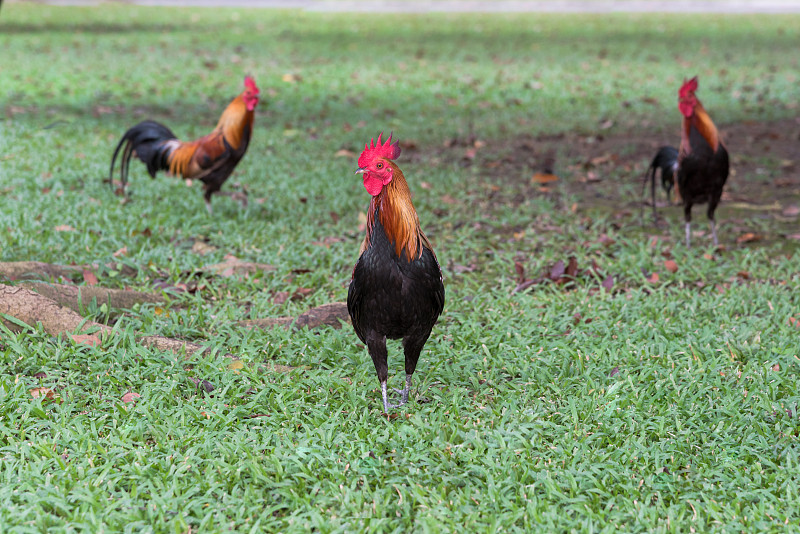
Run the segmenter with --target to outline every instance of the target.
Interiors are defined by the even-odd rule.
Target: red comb
[[[683,98],[687,97],[690,93],[694,93],[698,87],[698,83],[697,76],[696,76],[689,80],[684,82],[679,91],[679,98]]]
[[[256,94],[256,95],[260,93],[260,92],[254,80],[251,76],[245,76],[244,82],[245,88]]]
[[[382,132],[377,139],[377,144],[372,138],[369,145],[365,144],[365,148],[358,160],[358,167],[366,167],[373,158],[384,158],[393,160],[400,156],[401,151],[398,141],[393,144],[391,143],[392,137],[392,133],[384,144],[382,141]]]

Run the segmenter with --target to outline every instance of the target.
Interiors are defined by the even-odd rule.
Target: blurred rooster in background
[[[168,127],[154,121],[144,121],[130,128],[123,136],[112,157],[109,180],[113,184],[112,177],[118,153],[122,150],[120,173],[123,192],[127,184],[128,168],[133,153],[146,165],[151,178],[155,178],[157,171],[163,170],[186,179],[201,180],[204,185],[204,197],[207,209],[211,213],[211,194],[233,195],[220,192],[221,185],[226,181],[246,152],[252,133],[255,108],[259,101],[259,91],[252,77],[248,76],[244,80],[244,91],[231,102],[223,112],[215,129],[209,134],[195,141],[181,142]]]
[[[411,200],[411,194],[404,175],[394,161],[400,154],[398,143],[391,144],[391,134],[384,144],[381,140],[382,135],[366,146],[359,158],[356,174],[363,174],[363,185],[372,197],[368,209],[366,231],[359,258],[354,268],[348,294],[347,305],[356,334],[366,346],[374,364],[381,387],[384,411],[404,405],[407,401],[418,358],[444,306],[445,294],[440,267],[430,244],[420,227],[419,219]],[[389,404],[387,394],[388,358],[386,338],[403,340],[406,379],[403,390],[395,390],[402,396],[398,405]]]
[[[679,151],[677,176],[678,192],[683,201],[685,221],[685,235],[687,247],[690,246],[691,209],[693,204],[708,202],[707,214],[709,219],[714,245],[718,244],[715,226],[714,213],[719,203],[724,185],[729,173],[729,158],[727,150],[721,141],[716,127],[695,94],[698,87],[698,81],[695,77],[681,85],[679,92],[679,110],[683,116]]]
[[[666,193],[669,201],[671,201],[671,193],[675,183],[675,175],[677,171],[678,163],[678,150],[670,146],[662,146],[653,159],[645,174],[642,191],[643,194],[649,177],[651,185],[651,197],[654,220],[657,220],[655,184],[656,182],[656,171],[660,169],[661,186]]]

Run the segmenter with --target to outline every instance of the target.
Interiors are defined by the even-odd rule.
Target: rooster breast
[[[444,289],[440,267],[432,251],[423,245],[420,257],[409,262],[404,252],[399,258],[395,251],[394,243],[389,240],[382,225],[377,219],[371,235],[370,245],[361,255],[355,266],[348,293],[348,309],[356,332],[363,343],[370,331],[392,339],[404,338],[408,336],[423,334],[427,337],[444,307]]]
[[[691,146],[691,152],[683,156],[679,163],[678,180],[681,197],[691,203],[703,203],[711,201],[715,198],[718,200],[729,173],[729,160],[728,153],[724,146],[720,143],[715,152],[711,146],[692,124],[689,135],[689,142]]]

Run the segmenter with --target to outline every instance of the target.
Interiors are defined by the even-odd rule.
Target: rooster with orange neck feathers
[[[183,178],[201,180],[204,185],[204,198],[208,212],[212,214],[211,199],[212,194],[231,195],[220,191],[222,184],[226,181],[246,152],[252,133],[255,108],[259,100],[259,91],[252,77],[246,76],[244,80],[245,90],[229,104],[221,116],[215,129],[209,134],[195,141],[181,142],[170,129],[156,121],[144,121],[130,128],[123,136],[112,157],[110,172],[112,176],[118,152],[123,149],[120,172],[123,191],[126,186],[130,159],[134,153],[146,166],[151,178],[155,178],[157,171],[162,170]]]
[[[678,156],[678,168],[677,177],[678,191],[683,201],[685,221],[685,234],[687,249],[690,245],[691,205],[708,202],[707,214],[709,219],[714,245],[718,244],[715,225],[714,213],[720,201],[723,188],[729,173],[729,158],[727,150],[721,141],[716,127],[695,94],[698,87],[697,76],[683,84],[679,91],[679,110],[683,116],[681,139]]]
[[[361,247],[360,256],[354,268],[348,294],[347,305],[356,334],[366,346],[374,364],[381,387],[384,413],[407,403],[414,372],[421,352],[444,306],[445,294],[441,271],[430,243],[420,228],[419,219],[411,200],[411,194],[404,175],[394,161],[401,153],[398,143],[391,144],[391,134],[384,144],[381,135],[367,145],[359,158],[356,174],[362,174],[364,187],[371,196],[367,217],[366,235]],[[404,349],[406,378],[404,388],[396,391],[402,396],[398,405],[389,404],[387,391],[388,365],[387,339],[402,339]]]

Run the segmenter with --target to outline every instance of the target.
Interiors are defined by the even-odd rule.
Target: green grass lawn
[[[659,531],[782,531],[800,529],[799,340],[800,284],[796,218],[723,204],[717,212],[723,251],[712,251],[707,233],[685,249],[680,208],[662,208],[669,225],[659,228],[638,221],[640,179],[657,144],[678,142],[677,89],[684,77],[700,75],[699,97],[720,128],[797,124],[799,16],[519,15],[357,15],[235,9],[71,8],[10,4],[0,18],[0,260],[78,264],[122,261],[140,269],[135,277],[101,270],[99,285],[152,291],[159,281],[174,285],[195,280],[195,271],[228,256],[275,265],[275,270],[244,278],[203,277],[196,293],[174,296],[166,309],[144,305],[115,316],[104,305],[86,308],[85,316],[114,325],[121,334],[93,348],[32,329],[19,335],[0,329],[0,532],[46,532]],[[238,319],[296,315],[313,306],[344,299],[363,234],[357,229],[369,198],[354,170],[362,144],[380,132],[393,131],[405,149],[398,161],[410,184],[423,227],[433,243],[445,274],[447,305],[418,365],[412,399],[391,421],[381,416],[380,392],[371,361],[352,329],[248,330],[235,325]],[[208,133],[248,73],[262,87],[253,142],[224,191],[240,181],[251,193],[247,210],[227,198],[215,198],[213,218],[206,214],[200,188],[163,175],[151,181],[139,161],[131,163],[131,202],[124,204],[104,182],[114,147],[125,129],[146,118],[160,120],[185,139]],[[734,196],[752,186],[785,208],[798,198],[797,185],[776,190],[774,179],[798,180],[797,165],[744,135],[731,139]],[[595,262],[600,275],[582,274],[572,288],[545,282],[514,294],[520,266],[531,279],[571,256],[586,270]],[[134,332],[193,340],[215,348],[214,355],[185,358],[140,346]],[[581,182],[593,145],[613,139],[621,162],[604,168],[602,190]],[[530,184],[549,144],[561,180],[547,191]],[[402,349],[390,345],[390,385],[401,385]],[[33,399],[30,389],[51,387],[58,400]],[[281,301],[275,293],[311,290],[304,299]],[[707,230],[703,207],[695,207],[695,230]],[[242,358],[242,368],[231,370],[225,351]],[[295,367],[290,373],[271,372],[265,362]],[[773,143],[798,141],[792,126]],[[520,156],[523,141],[533,144],[534,159]],[[198,377],[215,385],[210,394],[193,384]],[[747,231],[764,236],[760,241],[736,240]],[[141,395],[134,404],[121,401],[128,391]],[[615,282],[609,292],[600,285],[609,273]]]

